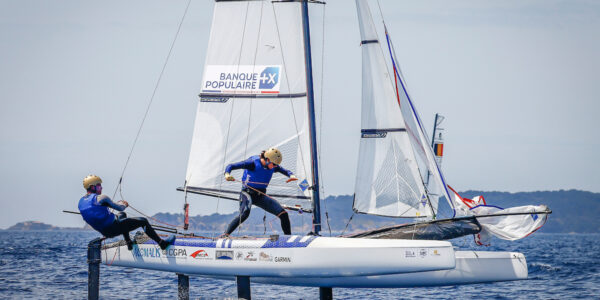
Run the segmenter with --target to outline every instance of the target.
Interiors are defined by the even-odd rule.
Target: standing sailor
[[[232,170],[240,169],[244,169],[242,180],[243,186],[240,196],[240,213],[229,225],[225,233],[227,237],[242,223],[248,218],[252,205],[255,205],[276,216],[279,217],[284,234],[291,235],[291,227],[288,214],[278,202],[272,198],[266,195],[266,189],[275,171],[289,177],[288,182],[297,180],[296,176],[290,171],[280,166],[282,159],[282,153],[276,148],[271,148],[258,155],[252,156],[245,160],[240,162],[231,164],[226,167],[224,176],[227,181],[233,181],[236,179],[230,174]]]
[[[101,194],[102,190],[102,180],[97,175],[87,175],[83,181],[83,186],[88,193],[79,200],[78,208],[84,220],[94,229],[109,238],[122,234],[129,250],[133,250],[133,243],[130,238],[129,232],[137,228],[142,227],[147,235],[159,245],[161,249],[165,249],[175,241],[174,234],[165,240],[161,239],[149,223],[147,219],[142,217],[127,218],[123,211],[129,206],[127,202],[123,200],[114,203],[108,196]],[[117,216],[109,211],[109,207],[118,211]]]

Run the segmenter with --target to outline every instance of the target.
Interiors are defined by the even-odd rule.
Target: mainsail
[[[237,198],[242,183],[225,181],[223,177],[224,169],[227,164],[243,160],[270,147],[278,147],[283,155],[283,166],[296,174],[300,184],[286,184],[283,176],[275,175],[269,187],[269,194],[285,204],[301,204],[311,198],[311,190],[307,188],[312,179],[311,168],[312,159],[311,155],[307,105],[307,91],[302,24],[301,6],[299,2],[243,1],[216,1],[196,116],[194,132],[188,164],[185,190],[207,195],[226,198]],[[233,175],[240,180],[242,172],[234,171]]]
[[[400,110],[407,109],[400,101],[404,99],[398,96],[398,91],[394,85],[395,75],[389,73],[382,48],[366,1],[356,0],[361,37],[363,74],[362,101],[361,138],[355,191],[354,210],[361,213],[395,217],[432,217],[435,213],[430,205],[423,181],[423,175],[419,168],[413,145],[416,136],[418,142],[418,134],[413,126],[409,126],[412,116]],[[427,151],[418,148],[416,153]]]

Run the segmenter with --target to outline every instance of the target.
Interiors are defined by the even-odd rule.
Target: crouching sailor
[[[253,204],[276,216],[279,217],[284,234],[291,235],[291,227],[289,217],[287,213],[277,201],[266,195],[266,189],[275,171],[289,177],[288,182],[297,180],[296,176],[290,171],[285,169],[279,165],[282,160],[282,154],[277,148],[270,148],[259,155],[253,156],[241,162],[231,164],[227,166],[224,175],[226,180],[231,181],[235,181],[234,177],[230,174],[232,170],[240,169],[244,169],[242,180],[244,186],[240,194],[240,213],[229,225],[225,233],[225,237],[229,235],[242,223],[247,219],[250,213]]]
[[[129,206],[127,202],[123,200],[114,203],[108,196],[101,194],[102,190],[102,180],[97,175],[89,175],[83,179],[83,187],[87,190],[87,194],[82,197],[79,201],[78,208],[84,220],[94,229],[109,238],[122,234],[129,250],[133,250],[133,243],[130,238],[129,232],[137,228],[142,227],[147,235],[159,245],[161,249],[165,249],[174,242],[175,236],[171,236],[165,240],[161,239],[149,223],[147,219],[142,217],[127,218],[123,211]],[[118,211],[117,216],[109,211],[109,207]]]

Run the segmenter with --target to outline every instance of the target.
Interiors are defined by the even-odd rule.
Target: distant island
[[[65,230],[86,230],[90,229],[88,225],[80,228],[74,227],[59,227],[37,221],[26,221],[24,222],[20,222],[6,229],[6,230],[21,231],[42,231]]]
[[[460,192],[461,196],[469,198],[483,194],[488,204],[503,207],[546,204],[553,212],[544,227],[539,231],[547,233],[600,233],[600,193],[595,193],[577,190],[544,191],[511,193],[493,191],[489,192],[468,190],[470,191]],[[353,197],[349,194],[340,196],[330,196],[322,201],[322,230],[336,232],[354,232],[402,223],[410,222],[410,220],[393,218],[389,218],[353,213],[352,208]],[[190,230],[194,232],[222,232],[238,212],[229,214],[216,214],[201,216],[190,216]],[[269,214],[265,214],[259,207],[253,207],[251,216],[243,225],[244,232],[267,232],[280,231],[279,219]],[[79,230],[90,229],[88,225],[82,228],[62,228],[34,221],[26,221],[12,226],[6,230]],[[294,212],[290,212],[291,223],[293,232],[309,232],[311,228],[312,216],[308,214],[301,214]],[[158,213],[151,217],[163,223],[179,225],[183,225],[183,214],[165,213]],[[150,223],[158,223],[152,219]],[[352,222],[348,222],[352,216]]]

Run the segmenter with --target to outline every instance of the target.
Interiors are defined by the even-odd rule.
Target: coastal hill
[[[595,193],[575,190],[544,191],[511,193],[494,191],[490,192],[468,190],[470,191],[460,192],[461,196],[468,198],[483,194],[488,205],[503,207],[546,204],[553,212],[540,232],[551,233],[600,233],[600,193]],[[413,220],[373,216],[353,213],[352,208],[353,197],[349,194],[340,196],[331,196],[322,201],[322,232],[328,232],[330,227],[333,233],[360,231],[397,224],[410,222]],[[257,207],[253,207],[251,215],[242,226],[243,233],[256,232],[263,233],[280,232],[280,226],[278,218],[269,214],[265,214],[263,210]],[[201,216],[190,216],[190,230],[194,232],[222,232],[238,212],[228,214],[216,214]],[[300,233],[311,231],[312,215],[289,211],[293,232]],[[62,228],[34,221],[29,221],[16,224],[6,230],[40,230],[89,229],[89,225],[83,228]],[[165,223],[183,225],[183,214],[165,213],[158,213],[151,217]],[[439,218],[449,218],[447,206],[445,215],[441,205]],[[347,223],[352,216],[351,223]],[[157,223],[153,219],[150,223]],[[199,205],[192,202],[191,205]]]
[[[20,231],[40,231],[61,230],[84,230],[89,228],[87,225],[82,228],[59,227],[37,221],[24,221],[26,222],[21,222],[14,225],[8,228],[7,230]]]
[[[521,192],[516,193],[475,191],[460,192],[461,196],[468,198],[483,195],[488,205],[493,205],[505,208],[517,206],[546,204],[552,211],[547,222],[538,232],[553,233],[600,233],[600,193],[572,190]],[[397,224],[410,222],[410,219],[389,218],[359,214],[353,214],[352,207],[353,199],[351,195],[329,196],[321,203],[322,213],[322,231],[328,231],[330,227],[333,232],[343,232],[348,223],[347,232],[354,232]],[[225,215],[218,214],[190,217],[190,226],[192,230],[203,232],[223,231],[236,214],[235,213]],[[272,229],[280,231],[280,227],[278,219],[268,213],[263,222],[264,212],[260,208],[254,207],[249,218],[243,225],[245,232],[272,232]],[[294,232],[310,232],[311,214],[299,214],[295,212],[289,212]],[[172,224],[183,224],[183,214],[160,213],[153,216],[159,220]],[[440,212],[440,218],[446,218],[452,215],[444,214]],[[348,224],[349,217],[353,220]],[[324,214],[328,211],[328,216]]]

